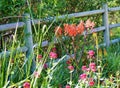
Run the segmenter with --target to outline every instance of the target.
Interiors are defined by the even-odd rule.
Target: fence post
[[[104,37],[104,42],[108,48],[109,44],[110,46],[110,41],[109,30],[109,26],[108,13],[108,6],[109,5],[105,4],[104,3],[103,8],[105,11],[103,15],[103,25],[105,26]]]
[[[31,24],[30,15],[28,14],[24,14],[25,26],[24,33],[25,45],[28,49],[26,53],[26,58],[25,69],[27,72],[32,71],[33,72],[35,68],[36,65],[35,64],[33,50],[33,44],[32,33],[32,29]],[[28,72],[28,74],[29,74],[29,73]]]

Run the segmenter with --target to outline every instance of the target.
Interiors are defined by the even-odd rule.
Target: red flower
[[[87,75],[84,73],[80,75],[79,78],[83,80],[87,78]]]
[[[71,71],[75,70],[74,69],[74,67],[70,65],[69,67],[68,65],[68,69]]]
[[[89,81],[89,86],[94,86],[95,82],[92,80],[93,81]]]
[[[30,88],[30,83],[29,82],[25,82],[23,85],[23,88]]]
[[[74,24],[68,25],[70,24],[64,24],[64,30],[65,34],[68,34],[68,36],[73,37],[75,37],[77,34],[76,25]]]
[[[71,60],[67,60],[66,63],[66,64],[70,65],[72,63]]]
[[[71,88],[70,85],[66,85],[65,88]]]
[[[52,52],[57,52],[57,51],[56,47],[53,47],[52,50]]]
[[[38,58],[38,62],[42,59],[42,55],[40,54],[36,57]]]
[[[77,32],[80,34],[82,34],[83,33],[85,28],[84,25],[83,21],[82,21],[78,24],[77,28]]]
[[[57,53],[53,52],[50,52],[49,57],[53,59],[56,59],[57,57]]]

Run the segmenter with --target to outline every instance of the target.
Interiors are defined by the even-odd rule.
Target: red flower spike
[[[78,25],[76,31],[77,29],[78,34],[82,34],[84,31],[85,27],[84,26],[84,22],[82,20]]]
[[[74,24],[68,25],[70,24],[64,24],[64,31],[66,36],[66,34],[71,37],[75,37],[77,34],[76,25]]]

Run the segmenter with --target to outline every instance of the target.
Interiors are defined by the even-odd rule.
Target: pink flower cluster
[[[50,54],[49,52],[49,56],[51,59],[55,59],[59,57],[58,56],[56,52],[57,52],[56,46],[55,48],[54,46],[51,50]]]
[[[51,52],[50,51],[49,56],[51,59],[56,59],[57,57],[57,53],[53,52]]]
[[[94,58],[95,52],[92,50],[90,50],[86,53],[88,54],[87,58],[91,58],[89,59]]]
[[[85,81],[87,82],[88,80],[88,85],[90,86],[94,86],[95,83],[93,79],[92,78],[88,78],[87,76],[88,75],[84,73],[79,76],[80,80]]]
[[[92,61],[89,65],[89,68],[85,67],[87,66],[82,66],[82,71],[90,72],[89,71],[95,72],[96,70],[96,64],[93,62]]]
[[[94,72],[96,71],[96,64],[92,62],[92,63],[89,64],[89,67],[93,73]]]
[[[78,77],[82,80],[86,80],[87,76],[88,75],[84,73],[82,74]]]
[[[87,72],[91,72],[89,71],[94,72],[96,71],[96,64],[93,62],[92,61],[89,65],[89,68],[86,68],[88,67],[84,65],[83,67],[82,65],[82,71]],[[88,82],[89,86],[93,86],[95,83],[93,79],[92,78],[88,78],[86,73],[84,73],[79,76],[80,80],[88,81]],[[89,79],[90,80],[88,80],[88,79]]]

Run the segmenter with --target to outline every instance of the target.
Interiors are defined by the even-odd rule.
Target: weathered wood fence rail
[[[25,31],[24,30],[25,34],[29,33],[32,34],[31,27],[34,23],[35,24],[46,22],[49,22],[55,20],[53,21],[64,19],[68,18],[66,19],[69,19],[75,17],[75,18],[80,17],[93,15],[97,14],[101,14],[103,17],[103,26],[98,27],[91,31],[90,33],[95,32],[104,31],[104,41],[103,45],[105,46],[109,46],[111,43],[115,43],[120,41],[120,38],[116,39],[110,41],[110,39],[109,32],[111,28],[120,27],[120,23],[114,24],[109,24],[109,16],[108,18],[109,12],[120,11],[120,7],[108,8],[107,4],[104,4],[103,7],[103,9],[90,11],[82,12],[75,13],[64,15],[59,16],[51,17],[44,19],[32,19],[28,16],[30,15],[26,15],[23,17],[27,20],[25,22],[21,22],[13,23],[8,24],[0,25],[0,32],[7,31],[11,30],[16,28],[16,25],[18,29],[19,28],[26,26]],[[33,43],[31,35],[31,36],[28,37],[30,38],[25,38],[26,45],[24,47],[17,49],[15,49],[21,52],[28,52],[30,54],[33,50]],[[48,41],[43,41],[42,46],[46,46],[48,45]],[[1,57],[4,53],[5,52],[3,52],[0,53],[0,59]],[[8,54],[11,54],[9,53],[11,52],[7,51]]]

